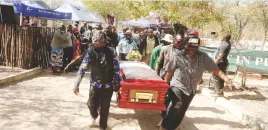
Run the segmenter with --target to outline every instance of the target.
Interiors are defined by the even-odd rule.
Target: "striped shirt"
[[[86,70],[89,69],[90,63],[91,65],[91,60],[88,53],[87,52],[82,62],[78,72],[77,73],[75,85],[77,87],[79,87],[80,84],[82,79],[84,76]],[[113,57],[114,73],[115,73],[113,77],[113,81],[119,83],[121,79],[120,78],[120,72],[119,59],[116,54],[116,52]],[[104,85],[105,85],[105,88],[113,87],[112,86],[113,83],[111,82],[105,84],[101,84],[101,82],[100,81],[96,81],[90,80],[90,82],[91,86],[95,86],[95,87],[99,88]],[[101,53],[98,53],[98,59],[101,59],[106,56]]]
[[[193,91],[194,95],[196,91],[196,89],[198,85],[202,79],[203,72],[206,71],[212,72],[218,69],[217,65],[215,63],[206,53],[199,51],[198,51],[195,55],[192,61],[184,54],[176,55],[169,63],[167,69],[168,72],[174,72],[173,78],[170,82],[171,89],[173,90],[175,94],[180,90],[185,94],[189,96]]]

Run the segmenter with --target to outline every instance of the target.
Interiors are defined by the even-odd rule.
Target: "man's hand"
[[[79,91],[79,87],[74,87],[73,90],[74,94],[78,95]]]

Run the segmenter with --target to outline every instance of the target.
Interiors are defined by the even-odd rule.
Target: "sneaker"
[[[162,123],[163,119],[161,119],[157,126],[160,127]]]
[[[88,122],[90,127],[95,126],[96,119],[93,119],[93,118],[88,121],[90,122]]]

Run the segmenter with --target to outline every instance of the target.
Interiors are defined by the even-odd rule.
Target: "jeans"
[[[185,94],[181,91],[178,92],[177,95],[171,90],[169,91],[168,92],[168,99],[171,100],[171,104],[169,104],[166,115],[163,119],[162,123],[162,127],[167,130],[174,130],[179,126],[182,121],[189,106],[194,96],[193,91],[189,96]]]
[[[212,78],[213,76],[213,81],[215,89],[215,92],[218,93],[222,93],[223,92],[224,84],[224,80],[223,80],[215,75],[213,73]],[[226,63],[222,62],[218,64],[219,69],[225,73],[226,73],[227,67],[228,67],[228,63]]]
[[[87,104],[91,115],[95,120],[100,114],[100,119],[99,124],[100,128],[105,129],[107,128],[107,124],[109,112],[110,104],[113,93],[113,89],[112,87],[108,88],[104,88],[104,86],[103,86],[100,88],[94,87],[96,86],[91,86],[89,94],[89,98]],[[98,109],[100,110],[98,114]]]

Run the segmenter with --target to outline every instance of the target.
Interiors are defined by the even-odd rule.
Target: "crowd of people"
[[[88,47],[92,45],[93,32],[96,30],[101,30],[105,34],[106,40],[106,45],[115,49],[118,55],[120,60],[127,60],[126,55],[135,48],[139,50],[140,54],[144,57],[142,61],[149,65],[151,57],[154,48],[159,45],[161,41],[164,37],[164,30],[161,34],[156,28],[155,32],[153,29],[147,29],[139,32],[137,31],[133,32],[128,28],[124,28],[122,34],[117,34],[116,27],[108,25],[103,28],[100,24],[89,25],[85,23],[79,30],[77,23],[75,26],[70,25],[66,28],[63,24],[54,34],[53,39],[51,45],[52,49],[51,56],[51,63],[53,74],[57,75],[63,72],[66,67],[69,69],[66,71],[72,71],[73,69],[68,66],[72,60],[74,60],[78,57],[81,59],[84,55],[88,48]]]
[[[123,30],[123,34],[117,34],[115,27],[110,25],[103,28],[99,25],[91,26],[85,24],[79,31],[77,25],[73,28],[70,24],[67,28],[63,26],[55,32],[52,42],[51,66],[54,74],[58,73],[57,69],[63,70],[72,69],[68,66],[78,59],[82,60],[77,75],[76,81],[73,90],[76,95],[79,93],[79,85],[87,69],[91,69],[91,77],[89,94],[89,98],[87,104],[90,112],[91,118],[89,122],[90,126],[95,125],[95,120],[100,116],[99,126],[101,130],[106,130],[111,98],[114,91],[118,91],[120,87],[120,61],[128,60],[127,55],[136,48],[142,56],[142,61],[150,66],[156,73],[160,77],[167,82],[170,86],[166,95],[165,103],[167,110],[162,112],[162,119],[159,124],[160,130],[175,130],[181,122],[187,109],[196,93],[197,87],[202,80],[202,74],[206,71],[212,72],[215,80],[215,92],[219,95],[223,96],[223,91],[224,81],[232,89],[232,82],[225,74],[228,63],[227,57],[231,48],[230,35],[224,36],[223,43],[218,49],[217,54],[216,63],[205,53],[198,50],[201,43],[198,32],[193,30],[189,31],[184,34],[174,34],[176,35],[167,34],[163,31],[149,29],[141,32],[137,32],[133,33],[130,29],[126,28]]]

